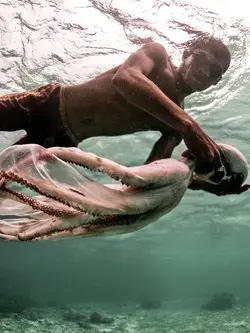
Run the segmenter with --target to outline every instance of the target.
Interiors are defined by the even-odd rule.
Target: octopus
[[[78,236],[79,237],[113,235],[132,232],[158,220],[171,211],[179,204],[194,176],[195,164],[194,159],[184,158],[178,160],[173,158],[161,159],[145,165],[126,167],[106,158],[100,157],[92,153],[85,152],[78,148],[70,148],[54,147],[46,149],[40,145],[32,144],[25,144],[8,147],[0,153],[0,238],[7,240],[32,241],[46,239]],[[83,168],[109,176],[112,181],[108,184],[103,184],[87,175]],[[244,167],[247,161],[243,161]]]

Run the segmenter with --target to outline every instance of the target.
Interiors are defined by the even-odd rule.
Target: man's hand
[[[221,183],[217,185],[206,182],[202,180],[196,176],[195,175],[191,184],[190,184],[188,188],[192,190],[201,190],[214,194],[218,196],[223,196],[232,194],[236,194],[238,195],[250,189],[250,184],[246,184],[242,185],[243,184],[244,176],[243,174],[233,174],[232,176],[227,178],[227,179],[221,181]]]
[[[219,196],[228,195],[232,194],[236,194],[238,195],[246,191],[250,188],[250,184],[248,184],[242,185],[244,180],[244,175],[242,174],[233,174],[230,178],[223,180],[222,181],[219,185],[215,185],[215,192],[211,192]]]
[[[181,155],[184,157],[191,158],[196,160],[196,165],[195,172],[198,174],[206,174],[213,171],[213,175],[211,179],[214,183],[219,184],[223,179],[227,177],[231,177],[233,174],[228,161],[220,146],[213,141],[202,129],[196,122],[189,132],[184,137],[184,141],[188,149]]]

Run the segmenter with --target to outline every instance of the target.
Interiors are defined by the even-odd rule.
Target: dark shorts
[[[62,120],[60,110],[62,85],[58,84],[48,84],[48,85],[38,88],[26,91],[22,93],[16,93],[0,97],[0,131],[14,131],[23,129],[27,132],[26,136],[17,142],[17,144],[36,143],[41,145],[47,148],[53,146],[75,146],[78,144],[67,134],[67,129]]]

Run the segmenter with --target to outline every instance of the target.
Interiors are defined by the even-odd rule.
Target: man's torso
[[[90,137],[99,136],[113,136],[136,133],[141,131],[154,130],[164,132],[168,130],[166,125],[146,112],[127,102],[126,99],[117,92],[112,84],[112,79],[119,67],[110,70],[83,84],[66,86],[63,93],[63,106],[65,115],[67,120],[67,124],[80,141]],[[182,102],[178,97],[176,91],[176,82],[173,71],[170,69],[159,69],[152,72],[148,78],[152,81],[170,98],[177,104],[181,106]],[[168,71],[163,77],[169,80],[162,82],[160,72],[162,70]]]

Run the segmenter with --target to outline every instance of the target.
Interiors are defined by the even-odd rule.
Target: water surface
[[[1,75],[0,86],[2,94],[36,87],[54,81],[65,83],[81,83],[120,63],[146,41],[152,39],[162,43],[171,55],[175,63],[179,65],[184,43],[195,36],[194,31],[202,30],[222,39],[229,46],[232,56],[231,67],[218,85],[198,94],[194,94],[187,99],[185,108],[215,140],[232,144],[239,148],[249,160],[250,76],[249,16],[245,1],[215,0],[211,1],[185,0],[166,1],[124,0],[108,1],[88,0],[1,0],[0,7],[1,62],[0,67]],[[250,272],[249,268],[250,252],[249,248],[250,226],[249,215],[250,207],[249,194],[220,198],[204,193],[193,193],[188,191],[177,209],[153,225],[128,236],[104,238],[70,240],[25,244],[0,242],[2,256],[0,282],[0,293],[24,295],[41,301],[56,300],[61,302],[78,301],[114,301],[119,302],[138,301],[142,296],[167,300],[185,300],[206,297],[212,293],[226,290],[235,293],[242,301],[247,302],[250,296],[249,284]],[[81,148],[112,159],[125,165],[142,164],[159,134],[152,132],[114,138],[95,138],[80,144]],[[1,142],[2,148],[12,142],[19,133],[3,133]],[[185,149],[182,144],[175,152],[176,157]]]

